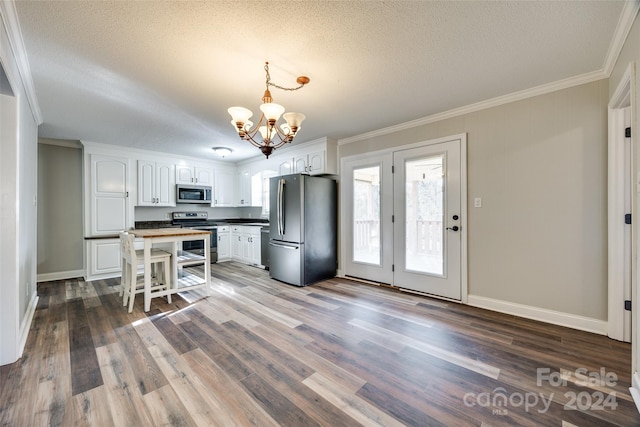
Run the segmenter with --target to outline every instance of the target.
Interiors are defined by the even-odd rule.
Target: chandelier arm
[[[277,125],[275,126],[274,126],[276,133],[280,139],[281,140],[286,140],[289,136],[292,133],[284,133]]]
[[[251,130],[247,131],[245,131],[245,135],[251,139],[259,132],[259,129],[264,119],[264,113],[262,113],[261,116],[260,120],[255,124]]]

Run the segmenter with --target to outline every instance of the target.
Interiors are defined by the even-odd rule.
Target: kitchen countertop
[[[128,231],[138,237],[146,238],[151,237],[164,237],[187,236],[206,235],[210,232],[203,230],[183,229],[174,227],[172,228],[144,229],[136,229]]]
[[[240,218],[232,218],[230,219],[209,219],[208,222],[212,223],[216,223],[219,225],[236,225],[259,226],[269,226],[268,220]],[[163,220],[156,221],[135,221],[135,229],[145,229],[168,228],[181,228],[177,225],[173,225],[171,221]]]

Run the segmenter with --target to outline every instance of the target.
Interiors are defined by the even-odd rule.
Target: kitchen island
[[[168,289],[154,292],[154,296],[162,296],[193,289],[204,289],[206,296],[210,295],[210,231],[178,228],[160,228],[156,229],[133,229],[128,232],[144,240],[144,312],[149,311],[151,300],[151,249],[154,245],[169,244],[172,256],[171,275]],[[182,247],[179,243],[190,240],[204,240],[204,256],[182,251]],[[204,263],[204,277],[201,278],[194,274],[183,273],[179,275],[179,270],[183,267],[191,266]]]

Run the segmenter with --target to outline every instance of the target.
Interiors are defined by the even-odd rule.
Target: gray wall
[[[468,133],[468,274],[469,294],[603,320],[607,320],[607,117],[608,83],[607,79],[409,129],[341,145],[339,156],[343,157],[461,133]],[[473,208],[474,197],[482,197],[482,208]]]
[[[37,260],[38,275],[68,272],[81,271],[84,267],[82,190],[83,192],[82,161],[82,148],[78,147],[55,145],[65,142],[53,140],[40,139],[38,146],[38,250]],[[75,144],[70,140],[68,144]]]

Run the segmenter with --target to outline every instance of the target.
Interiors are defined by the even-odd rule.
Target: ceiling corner
[[[15,6],[15,1],[0,1],[0,15],[7,33],[8,38],[17,66],[18,70],[36,125],[39,125],[43,123],[42,115],[37,98],[25,47]]]
[[[617,25],[603,65],[603,72],[608,77],[610,76],[621,52],[635,19],[640,9],[640,0],[633,0],[629,1],[625,1],[621,15]]]

